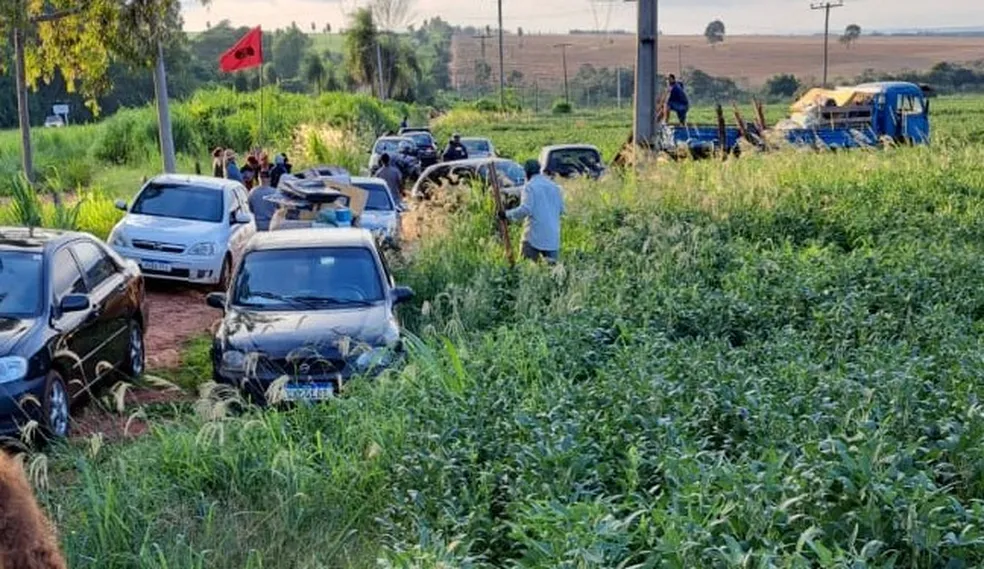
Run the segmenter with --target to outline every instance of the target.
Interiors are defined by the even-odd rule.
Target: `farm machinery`
[[[928,88],[905,82],[878,82],[831,89],[812,88],[791,106],[789,116],[771,127],[766,124],[762,103],[755,101],[755,121],[745,121],[734,104],[734,124],[727,124],[721,104],[716,106],[717,124],[672,124],[667,121],[669,114],[665,101],[661,102],[655,139],[645,146],[675,158],[739,155],[743,146],[767,151],[784,145],[831,150],[879,146],[886,143],[907,144],[927,144],[930,136]],[[625,151],[632,146],[632,137],[615,162],[626,161]]]

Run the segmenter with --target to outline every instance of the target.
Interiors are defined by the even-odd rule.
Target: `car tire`
[[[218,280],[214,287],[217,292],[227,292],[230,285],[232,267],[232,258],[227,254],[224,259]]]
[[[127,335],[128,339],[126,356],[122,370],[127,377],[131,379],[136,379],[144,373],[146,366],[146,347],[143,329],[136,320],[131,320],[128,326]]]
[[[41,408],[42,416],[40,421],[41,431],[45,440],[59,440],[69,437],[71,418],[70,412],[71,406],[70,396],[64,378],[56,370],[52,370],[47,374]]]

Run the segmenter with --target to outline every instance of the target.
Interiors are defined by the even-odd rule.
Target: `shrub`
[[[562,100],[558,100],[553,103],[551,110],[553,115],[559,115],[570,114],[572,111],[572,106],[569,102]]]

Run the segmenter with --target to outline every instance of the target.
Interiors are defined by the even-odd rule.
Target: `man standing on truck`
[[[669,91],[669,96],[667,102],[669,109],[676,113],[681,126],[686,126],[686,119],[689,109],[689,100],[684,90],[682,83],[677,81],[675,75],[669,74],[667,80]]]
[[[541,173],[539,162],[535,160],[528,160],[524,166],[528,182],[522,189],[521,205],[511,210],[498,212],[498,218],[505,220],[525,220],[522,242],[522,257],[538,262],[542,258],[549,264],[557,263],[559,255],[560,243],[561,217],[565,211],[562,189],[548,177]]]

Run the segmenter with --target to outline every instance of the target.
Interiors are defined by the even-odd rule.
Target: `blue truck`
[[[929,102],[924,88],[908,82],[877,82],[833,89],[812,89],[791,106],[791,115],[770,128],[760,123],[743,122],[738,125],[663,125],[657,135],[656,147],[668,152],[685,152],[697,158],[723,149],[732,154],[738,154],[740,140],[744,139],[754,146],[764,148],[781,143],[819,148],[839,149],[878,145],[887,140],[897,143],[927,144],[930,136]]]

